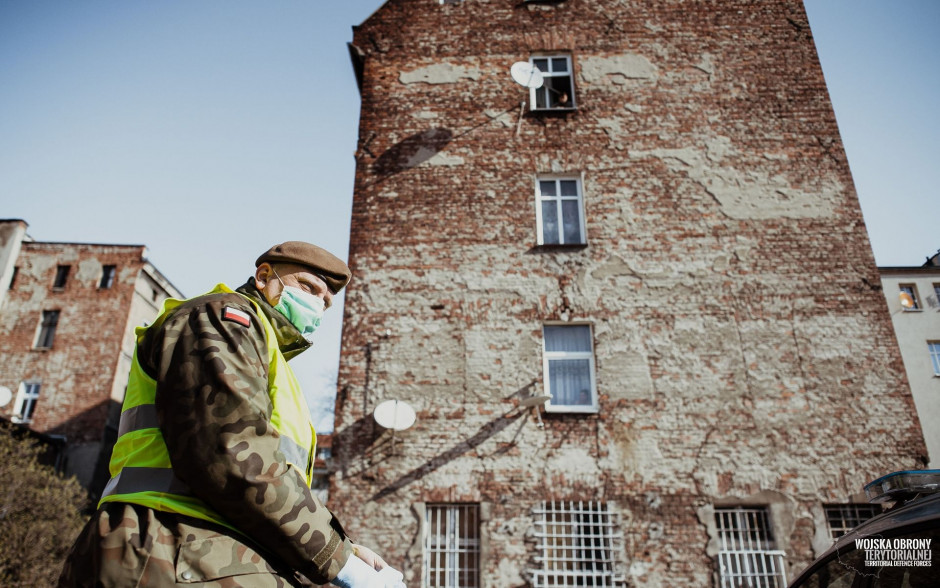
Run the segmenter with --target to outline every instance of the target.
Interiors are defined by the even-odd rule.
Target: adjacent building
[[[799,0],[677,2],[673,0],[390,0],[354,31],[351,52],[362,99],[349,259],[354,277],[347,289],[329,502],[351,534],[404,570],[408,586],[779,586],[873,510],[860,493],[864,483],[891,471],[925,466],[926,448],[804,7]],[[417,413],[413,426],[396,414],[373,418],[376,405],[396,399]]]
[[[0,394],[6,402],[0,409],[0,416],[40,433],[63,439],[65,448],[65,474],[74,475],[93,492],[107,480],[107,462],[114,439],[135,343],[134,328],[153,321],[166,297],[182,298],[181,293],[147,260],[145,246],[135,245],[41,242],[28,237],[25,220],[0,220],[0,388]]]
[[[924,425],[924,432],[931,468],[940,468],[940,428],[935,424],[940,423],[940,251],[919,267],[880,267],[881,281],[915,403],[921,421]]]

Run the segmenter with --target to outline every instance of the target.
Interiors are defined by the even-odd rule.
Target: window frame
[[[530,569],[533,588],[544,588],[576,585],[610,587],[619,585],[617,567],[621,557],[622,540],[618,514],[605,501],[546,500],[537,505],[533,510],[534,515],[535,561],[541,567]]]
[[[823,505],[827,527],[834,542],[864,522],[883,512],[882,508],[878,505],[869,503],[832,503]]]
[[[61,310],[57,309],[41,310],[41,316],[38,330],[34,345],[34,349],[51,349],[53,346],[56,332],[61,316]]]
[[[542,328],[543,382],[544,395],[551,397],[544,405],[546,412],[561,413],[587,413],[591,414],[599,412],[599,399],[597,390],[596,375],[595,347],[594,342],[593,325],[589,323],[544,323]],[[588,358],[591,401],[591,405],[567,404],[552,403],[550,371],[550,361],[555,360],[579,360]],[[547,351],[547,344],[546,327],[587,327],[589,332],[590,350],[573,352],[569,351]]]
[[[928,353],[930,357],[934,372],[934,377],[940,377],[940,341],[927,341],[928,349]]]
[[[68,282],[68,280],[71,270],[71,265],[60,264],[56,266],[56,273],[53,282],[52,290],[64,290]]]
[[[934,299],[936,303],[936,307],[940,312],[940,283],[934,282],[932,286],[934,293]]]
[[[577,110],[577,105],[574,70],[574,61],[570,52],[546,52],[530,55],[529,64],[535,66],[535,60],[547,60],[549,64],[549,69],[553,70],[552,60],[562,58],[566,59],[567,72],[563,74],[552,71],[543,71],[539,68],[545,83],[538,88],[530,88],[529,111],[534,112],[567,112]],[[548,98],[548,92],[552,89],[548,82],[550,78],[568,77],[570,88],[570,106],[550,106],[538,107],[538,97],[541,92]],[[550,104],[550,100],[546,99],[546,104]]]
[[[102,273],[98,288],[101,289],[111,289],[114,284],[116,276],[116,264],[102,264]]]
[[[422,562],[423,586],[430,588],[476,588],[481,586],[482,543],[481,538],[481,509],[479,503],[427,503],[424,510]],[[461,515],[467,516],[472,512],[472,521],[465,530],[461,523]],[[438,525],[432,530],[432,524],[436,519]],[[435,563],[440,563],[441,567],[431,567]],[[467,535],[463,537],[462,531],[468,531]],[[461,563],[468,564],[467,567],[460,567]],[[440,528],[443,519],[444,529]],[[439,582],[443,575],[443,583]]]
[[[906,312],[913,312],[922,311],[922,307],[920,303],[919,295],[916,284],[912,283],[899,283],[899,302],[900,300],[900,296],[905,293],[909,294],[912,298],[913,306],[909,308],[904,306],[901,302],[901,309]]]
[[[780,588],[787,588],[786,569],[786,554],[781,550],[776,549],[776,543],[770,510],[767,506],[716,506],[713,511],[719,547],[716,557],[719,584],[720,588],[734,588],[744,585],[752,585],[748,580],[757,580],[753,585],[770,586],[771,581]],[[723,522],[732,518],[736,521],[736,528],[725,526]],[[763,526],[751,525],[755,520]],[[767,572],[769,562],[772,573]],[[755,565],[760,557],[763,562]],[[727,520],[721,516],[727,514]]]
[[[537,245],[542,246],[565,246],[578,247],[587,245],[584,193],[583,186],[583,175],[567,174],[538,174],[535,179],[535,198],[537,229]],[[562,202],[571,200],[577,201],[579,230],[581,241],[573,243],[564,243],[564,220]],[[545,223],[543,217],[543,202],[552,201],[556,202],[556,208],[558,232],[558,243],[545,243]],[[561,181],[574,181],[577,193],[574,197],[561,195]],[[556,195],[547,197],[542,195],[542,183],[550,181],[555,183]]]
[[[37,380],[25,380],[20,383],[14,405],[11,421],[18,424],[27,424],[31,423],[40,394],[41,388],[41,381]]]

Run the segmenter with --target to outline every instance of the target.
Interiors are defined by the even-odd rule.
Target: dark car
[[[940,470],[896,472],[880,478],[864,487],[871,502],[895,501],[895,505],[889,510],[866,521],[842,537],[826,552],[806,569],[790,584],[790,588],[923,588],[940,586],[940,561],[934,561],[933,553],[940,553]]]

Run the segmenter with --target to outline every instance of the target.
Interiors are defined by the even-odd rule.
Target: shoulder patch
[[[224,307],[222,311],[221,319],[235,322],[245,327],[249,327],[251,323],[251,318],[247,312],[231,307]]]

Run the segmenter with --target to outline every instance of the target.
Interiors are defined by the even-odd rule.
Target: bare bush
[[[87,502],[87,495],[75,478],[65,479],[57,474],[54,469],[39,462],[40,448],[35,440],[16,436],[10,425],[0,424],[0,586],[54,586],[67,553],[87,518],[81,513]]]

